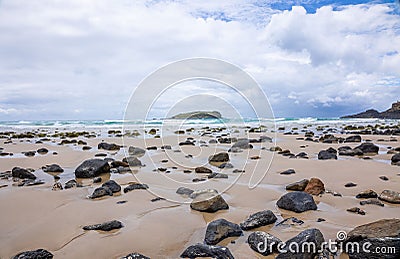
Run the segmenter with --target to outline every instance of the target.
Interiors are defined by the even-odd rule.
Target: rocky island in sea
[[[385,111],[381,112],[378,111],[374,109],[370,109],[360,113],[351,115],[347,115],[340,118],[368,118],[387,119],[400,119],[400,101],[395,102],[397,103],[393,103],[391,108]]]
[[[194,111],[192,112],[180,113],[171,117],[171,119],[221,119],[222,117],[221,113],[217,111]]]

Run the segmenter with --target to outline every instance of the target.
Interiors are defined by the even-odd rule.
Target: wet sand
[[[318,152],[329,147],[337,148],[346,145],[354,147],[361,143],[326,144],[295,139],[304,135],[285,135],[279,132],[276,136],[277,145],[294,153],[307,152],[309,159],[289,158],[268,150],[274,143],[254,143],[254,148],[240,153],[230,153],[231,163],[237,168],[246,170],[243,174],[232,173],[232,169],[224,169],[222,173],[228,173],[228,179],[212,179],[196,184],[192,183],[192,179],[203,176],[193,173],[183,173],[184,169],[192,169],[203,164],[219,173],[219,168],[207,164],[208,156],[216,152],[228,150],[232,144],[210,144],[206,147],[198,147],[199,140],[207,141],[215,137],[201,137],[194,133],[157,139],[151,138],[145,143],[141,138],[132,138],[124,142],[118,137],[99,136],[95,138],[78,137],[94,149],[82,152],[82,146],[74,144],[57,145],[60,139],[35,145],[35,140],[13,139],[13,143],[4,145],[5,139],[0,140],[0,147],[4,148],[3,152],[13,152],[13,156],[0,157],[0,172],[8,171],[14,167],[33,168],[37,177],[45,181],[42,185],[16,187],[12,180],[0,179],[0,185],[8,185],[0,189],[1,220],[0,225],[0,258],[9,258],[22,251],[44,248],[54,254],[55,258],[118,258],[133,252],[137,252],[152,258],[178,258],[185,248],[193,244],[203,242],[207,223],[218,218],[223,218],[239,224],[250,214],[262,210],[272,210],[279,221],[292,216],[304,221],[300,226],[278,226],[274,224],[254,229],[270,233],[285,241],[308,228],[319,228],[326,239],[335,239],[339,230],[349,231],[359,225],[386,218],[398,218],[400,214],[400,205],[385,202],[385,206],[367,205],[361,206],[367,215],[350,214],[346,209],[361,205],[354,195],[371,188],[379,194],[385,189],[400,191],[400,167],[389,164],[392,155],[386,153],[389,147],[400,146],[397,141],[376,142],[381,138],[389,140],[389,136],[362,135],[363,140],[369,139],[380,147],[380,152],[369,161],[358,157],[339,156],[339,160],[317,160]],[[146,166],[133,169],[133,173],[101,175],[102,183],[93,183],[91,179],[77,179],[84,187],[52,191],[54,181],[53,174],[44,173],[40,168],[47,164],[58,163],[65,171],[59,175],[61,184],[75,178],[74,171],[81,162],[99,153],[105,153],[110,158],[121,160],[125,155],[123,147],[120,151],[97,150],[97,144],[103,141],[120,145],[141,147],[158,146],[158,150],[150,150],[140,159]],[[296,213],[278,208],[275,202],[286,192],[285,185],[310,177],[320,178],[327,189],[342,194],[341,198],[328,193],[314,197],[319,210]],[[224,210],[213,213],[204,213],[192,210],[189,205],[190,200],[175,193],[178,186],[186,186],[192,189],[212,188],[222,191],[237,178],[237,180],[222,196],[230,206],[229,210]],[[139,180],[150,185],[149,191],[137,190],[94,200],[88,198],[93,190],[109,179],[113,179],[124,188],[131,182]],[[235,258],[264,258],[252,250],[246,242],[248,236],[253,230],[237,238],[228,238],[218,243],[229,248]],[[81,230],[84,225],[99,223],[114,219],[118,220],[125,224],[123,228],[109,232]],[[253,169],[258,174],[268,173],[256,188],[250,190],[248,185]],[[51,151],[45,155],[37,154],[33,157],[26,157],[20,152],[39,149],[44,147]],[[188,137],[197,139],[196,146],[179,146],[178,143]],[[176,202],[165,200],[150,202],[154,197],[174,197]],[[165,151],[159,148],[170,143],[172,150],[181,149],[181,152]],[[295,169],[296,173],[291,175],[282,175],[278,173],[290,168]],[[261,135],[275,136],[267,133],[251,133],[249,138],[257,138]],[[153,171],[160,167],[167,168],[171,173]],[[357,187],[345,188],[345,183],[355,182]],[[165,184],[167,178],[177,181],[176,185]],[[389,181],[382,181],[379,176],[388,176]],[[248,159],[257,155],[261,156],[259,160]],[[317,218],[324,218],[325,222],[317,222]],[[192,154],[194,158],[184,158],[188,154]],[[123,200],[128,202],[121,204],[116,203]],[[161,163],[165,159],[169,159],[168,163]],[[349,135],[334,134],[337,137]],[[393,137],[400,142],[400,136]]]

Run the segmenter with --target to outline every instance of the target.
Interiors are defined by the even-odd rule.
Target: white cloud
[[[145,76],[166,63],[185,58],[200,56],[219,58],[232,62],[242,67],[258,80],[271,100],[276,114],[290,116],[325,116],[313,108],[332,107],[331,113],[341,114],[343,106],[358,111],[373,104],[377,109],[384,109],[400,96],[400,20],[398,15],[390,12],[392,7],[387,4],[375,4],[353,5],[333,8],[328,5],[318,9],[313,14],[307,13],[303,7],[295,7],[290,11],[273,10],[265,1],[261,2],[246,0],[222,1],[85,1],[52,1],[44,0],[32,1],[6,0],[0,2],[0,104],[0,119],[53,118],[121,118],[126,103],[133,89]],[[12,113],[13,109],[30,112]]]

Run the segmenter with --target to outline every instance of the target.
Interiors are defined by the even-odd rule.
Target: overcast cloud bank
[[[202,1],[45,1],[16,1],[6,0],[0,3],[0,120],[55,119],[119,119],[123,117],[124,109],[131,93],[141,80],[156,69],[170,62],[191,57],[209,57],[222,59],[242,67],[258,81],[269,98],[276,116],[295,117],[313,116],[324,117],[335,117],[364,110],[373,107],[383,111],[400,97],[400,24],[398,9],[395,3],[356,1],[354,5],[336,3],[329,5],[314,4],[309,2],[293,2],[301,5],[292,7],[277,1],[211,1],[207,4]],[[173,95],[178,99],[199,86],[189,84],[187,90]],[[163,104],[161,99],[160,107],[169,105],[170,99]]]

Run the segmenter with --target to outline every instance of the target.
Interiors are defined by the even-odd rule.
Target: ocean
[[[304,118],[289,118],[261,119],[252,118],[236,119],[229,119],[225,118],[221,119],[201,119],[183,120],[161,119],[153,119],[145,121],[141,120],[130,121],[118,120],[31,120],[9,121],[0,121],[0,130],[15,129],[48,128],[73,129],[76,128],[120,128],[123,126],[152,126],[157,127],[165,124],[169,125],[202,126],[202,125],[209,126],[243,125],[252,127],[256,127],[262,125],[272,125],[275,123],[276,127],[291,125],[289,126],[302,125],[335,125],[352,124],[357,125],[378,124],[395,125],[400,124],[400,120],[366,119],[352,119],[330,118],[319,118],[308,117]]]

